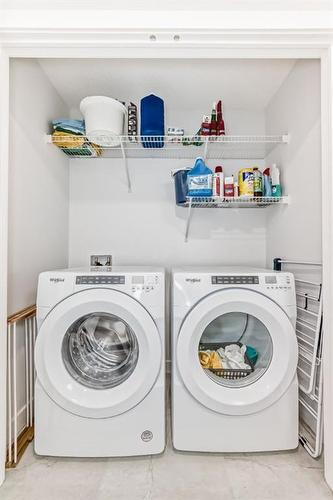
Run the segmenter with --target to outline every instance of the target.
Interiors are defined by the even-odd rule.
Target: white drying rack
[[[6,467],[11,468],[15,467],[22,456],[26,448],[33,438],[34,432],[34,382],[35,376],[34,353],[35,338],[37,333],[36,316],[36,306],[32,305],[8,317],[7,322],[7,437],[7,448]],[[24,402],[20,400],[21,396],[18,389],[18,378],[23,362],[25,366],[25,372],[22,376],[25,383],[25,398]],[[21,357],[23,344],[24,344],[24,358]]]
[[[298,372],[299,382],[299,399],[300,425],[299,438],[302,445],[313,458],[319,457],[322,451],[323,425],[323,383],[322,350],[323,331],[322,324],[323,309],[322,304],[322,287],[321,278],[315,281],[302,278],[297,276],[298,270],[295,277],[297,308],[296,332],[299,350]],[[274,269],[280,271],[283,265],[293,268],[312,270],[316,268],[320,270],[320,277],[322,273],[322,264],[317,262],[290,261],[277,258],[274,261]]]

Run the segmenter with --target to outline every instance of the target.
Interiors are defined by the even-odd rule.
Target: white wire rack
[[[277,204],[289,204],[289,196],[277,197],[247,197],[187,197],[187,202],[178,206],[197,208],[262,208]]]
[[[88,136],[68,135],[47,136],[48,142],[58,145],[65,153],[74,158],[92,157],[122,158],[124,152],[128,158],[194,158],[198,156],[215,159],[224,158],[236,158],[256,159],[265,158],[278,144],[289,143],[289,134],[284,135],[236,135],[214,136],[184,136],[180,137],[168,136],[120,136],[116,138],[104,135],[94,137],[94,143]],[[93,149],[92,144],[101,145]]]
[[[150,158],[179,159],[193,159],[200,156],[206,159],[264,159],[277,145],[288,143],[290,138],[288,134],[282,135],[237,135],[215,136],[184,136],[180,137],[168,136],[122,136],[112,137],[104,135],[92,137],[73,135],[46,135],[47,143],[52,143],[57,146],[67,155],[71,158],[116,158],[123,159],[129,192],[131,189],[131,184],[129,171],[127,163],[128,159]]]
[[[187,208],[187,217],[185,231],[185,242],[189,241],[188,240],[192,214],[192,209],[197,208],[211,208],[215,209],[230,208],[236,209],[253,208],[265,208],[272,205],[286,205],[290,201],[288,196],[284,196],[282,197],[222,197],[224,198],[216,197],[187,197],[185,203],[177,205],[179,206]]]
[[[7,448],[6,467],[9,468],[16,466],[26,447],[33,438],[34,400],[34,381],[35,377],[34,364],[34,347],[37,330],[36,325],[36,309],[34,305],[13,315],[8,318],[7,335]],[[18,394],[17,379],[20,374],[19,369],[23,362],[25,366],[24,381],[25,379],[25,400],[22,407],[22,401],[19,401]],[[24,344],[24,359],[18,362],[19,348],[20,344]]]
[[[300,442],[312,457],[316,458],[321,455],[322,447],[323,418],[322,417],[323,395],[322,350],[322,341],[323,337],[322,324],[323,309],[322,302],[321,263],[315,262],[306,262],[275,259],[275,269],[281,270],[281,264],[297,269],[295,279],[296,289],[297,309],[296,332],[299,350],[298,372],[299,388],[300,432]],[[316,275],[316,280],[306,278],[311,269],[311,276]],[[304,272],[305,268],[308,272]]]

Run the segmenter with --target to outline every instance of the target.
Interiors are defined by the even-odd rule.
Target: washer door
[[[64,300],[52,309],[42,324],[37,337],[35,352],[37,376],[45,391],[55,402],[68,411],[81,416],[97,418],[104,418],[120,414],[132,408],[142,401],[152,388],[160,371],[162,359],[162,346],[160,336],[155,323],[146,309],[136,300],[120,291],[105,289],[89,289],[74,294]]]
[[[177,366],[186,388],[201,404],[214,411],[229,415],[244,415],[257,412],[271,405],[281,397],[291,383],[296,372],[298,351],[295,331],[286,313],[274,302],[260,293],[246,289],[236,288],[217,291],[202,300],[186,315],[179,331],[176,348]],[[230,344],[238,341],[254,348],[258,354],[258,359],[251,374],[237,380],[226,379],[201,366],[198,351],[206,349],[209,344],[225,342]]]

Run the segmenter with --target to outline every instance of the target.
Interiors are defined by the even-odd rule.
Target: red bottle
[[[223,197],[224,195],[224,179],[222,166],[216,166],[215,168],[215,172],[213,175],[213,196],[219,197]]]
[[[219,100],[216,107],[217,111],[217,131],[216,135],[225,135],[225,126],[222,113],[222,104],[221,100]]]

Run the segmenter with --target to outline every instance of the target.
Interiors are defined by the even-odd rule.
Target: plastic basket
[[[214,369],[210,368],[209,371],[215,375],[222,378],[230,380],[238,380],[243,378],[251,374],[254,370],[254,366],[245,353],[244,357],[244,361],[250,366],[250,369],[224,369],[222,368],[218,369]],[[222,347],[223,348],[229,345],[237,345],[241,347],[243,344],[239,342],[220,342],[216,343],[199,343],[199,351],[204,351],[208,350],[215,351]]]

